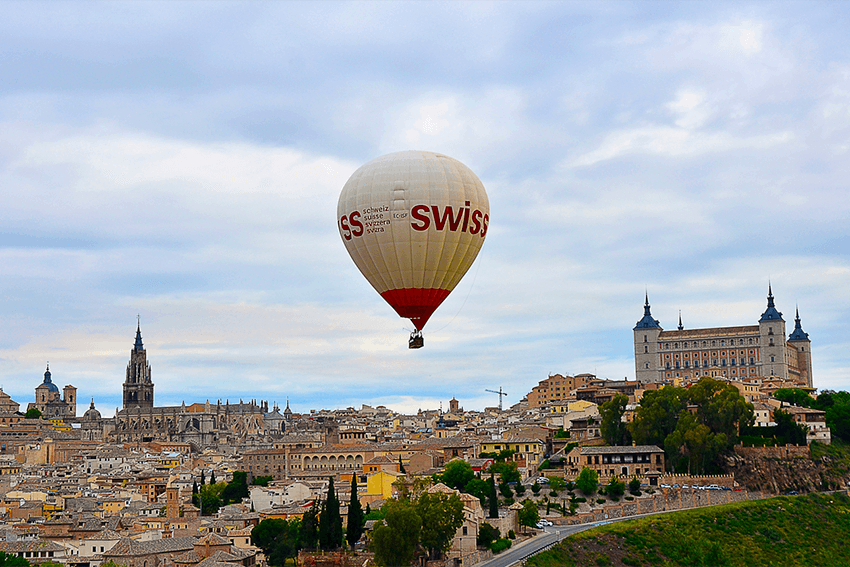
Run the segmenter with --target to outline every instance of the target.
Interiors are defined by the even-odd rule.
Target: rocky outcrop
[[[808,447],[787,446],[789,447],[767,447],[753,448],[736,447],[734,453],[726,459],[726,472],[733,474],[737,483],[752,490],[776,494],[783,494],[791,491],[804,492],[813,492],[830,489],[846,488],[850,479],[850,470],[839,464],[840,457],[826,455],[813,459]]]

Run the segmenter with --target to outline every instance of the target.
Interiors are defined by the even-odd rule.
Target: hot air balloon
[[[401,317],[410,319],[415,327],[409,342],[409,348],[420,348],[424,343],[421,331],[433,313],[454,288],[474,261],[486,237],[489,221],[489,201],[483,185],[476,175],[462,163],[445,155],[423,151],[406,151],[385,155],[368,162],[353,173],[342,189],[338,204],[338,227],[343,243],[357,267],[374,288]]]

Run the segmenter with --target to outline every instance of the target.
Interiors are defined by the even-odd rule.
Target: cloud
[[[27,402],[49,359],[58,384],[73,383],[106,414],[121,403],[120,392],[138,313],[153,369],[158,403],[246,398],[291,399],[295,410],[380,403],[410,410],[456,396],[466,408],[496,404],[483,389],[504,386],[513,404],[550,372],[593,372],[616,379],[633,373],[632,332],[648,289],[656,316],[670,329],[681,309],[687,326],[750,324],[762,312],[768,279],[787,317],[798,303],[815,352],[815,382],[841,388],[847,327],[847,194],[850,86],[843,13],[828,4],[671,5],[661,13],[644,4],[231,3],[111,4],[95,11],[89,4],[11,4],[0,27],[6,80],[0,87],[0,263],[0,367],[6,391]],[[440,151],[463,161],[482,178],[491,200],[491,231],[475,265],[427,325],[424,350],[405,349],[409,323],[399,319],[358,273],[339,240],[335,216],[338,192],[355,168],[381,154],[412,148]]]

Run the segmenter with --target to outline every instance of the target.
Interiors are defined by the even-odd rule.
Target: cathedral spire
[[[134,350],[144,350],[140,329],[140,316],[137,315],[137,330],[135,339]]]
[[[678,330],[681,331],[683,330],[682,318],[681,317],[681,311],[679,311]]]

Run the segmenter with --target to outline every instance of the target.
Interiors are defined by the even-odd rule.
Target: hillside
[[[551,550],[527,559],[528,567],[595,566],[644,566],[667,565],[712,566],[722,565],[754,567],[765,565],[778,566],[816,565],[821,566],[846,566],[848,562],[846,543],[850,538],[850,499],[844,491],[835,493],[788,496],[684,511],[606,525],[570,537]]]

